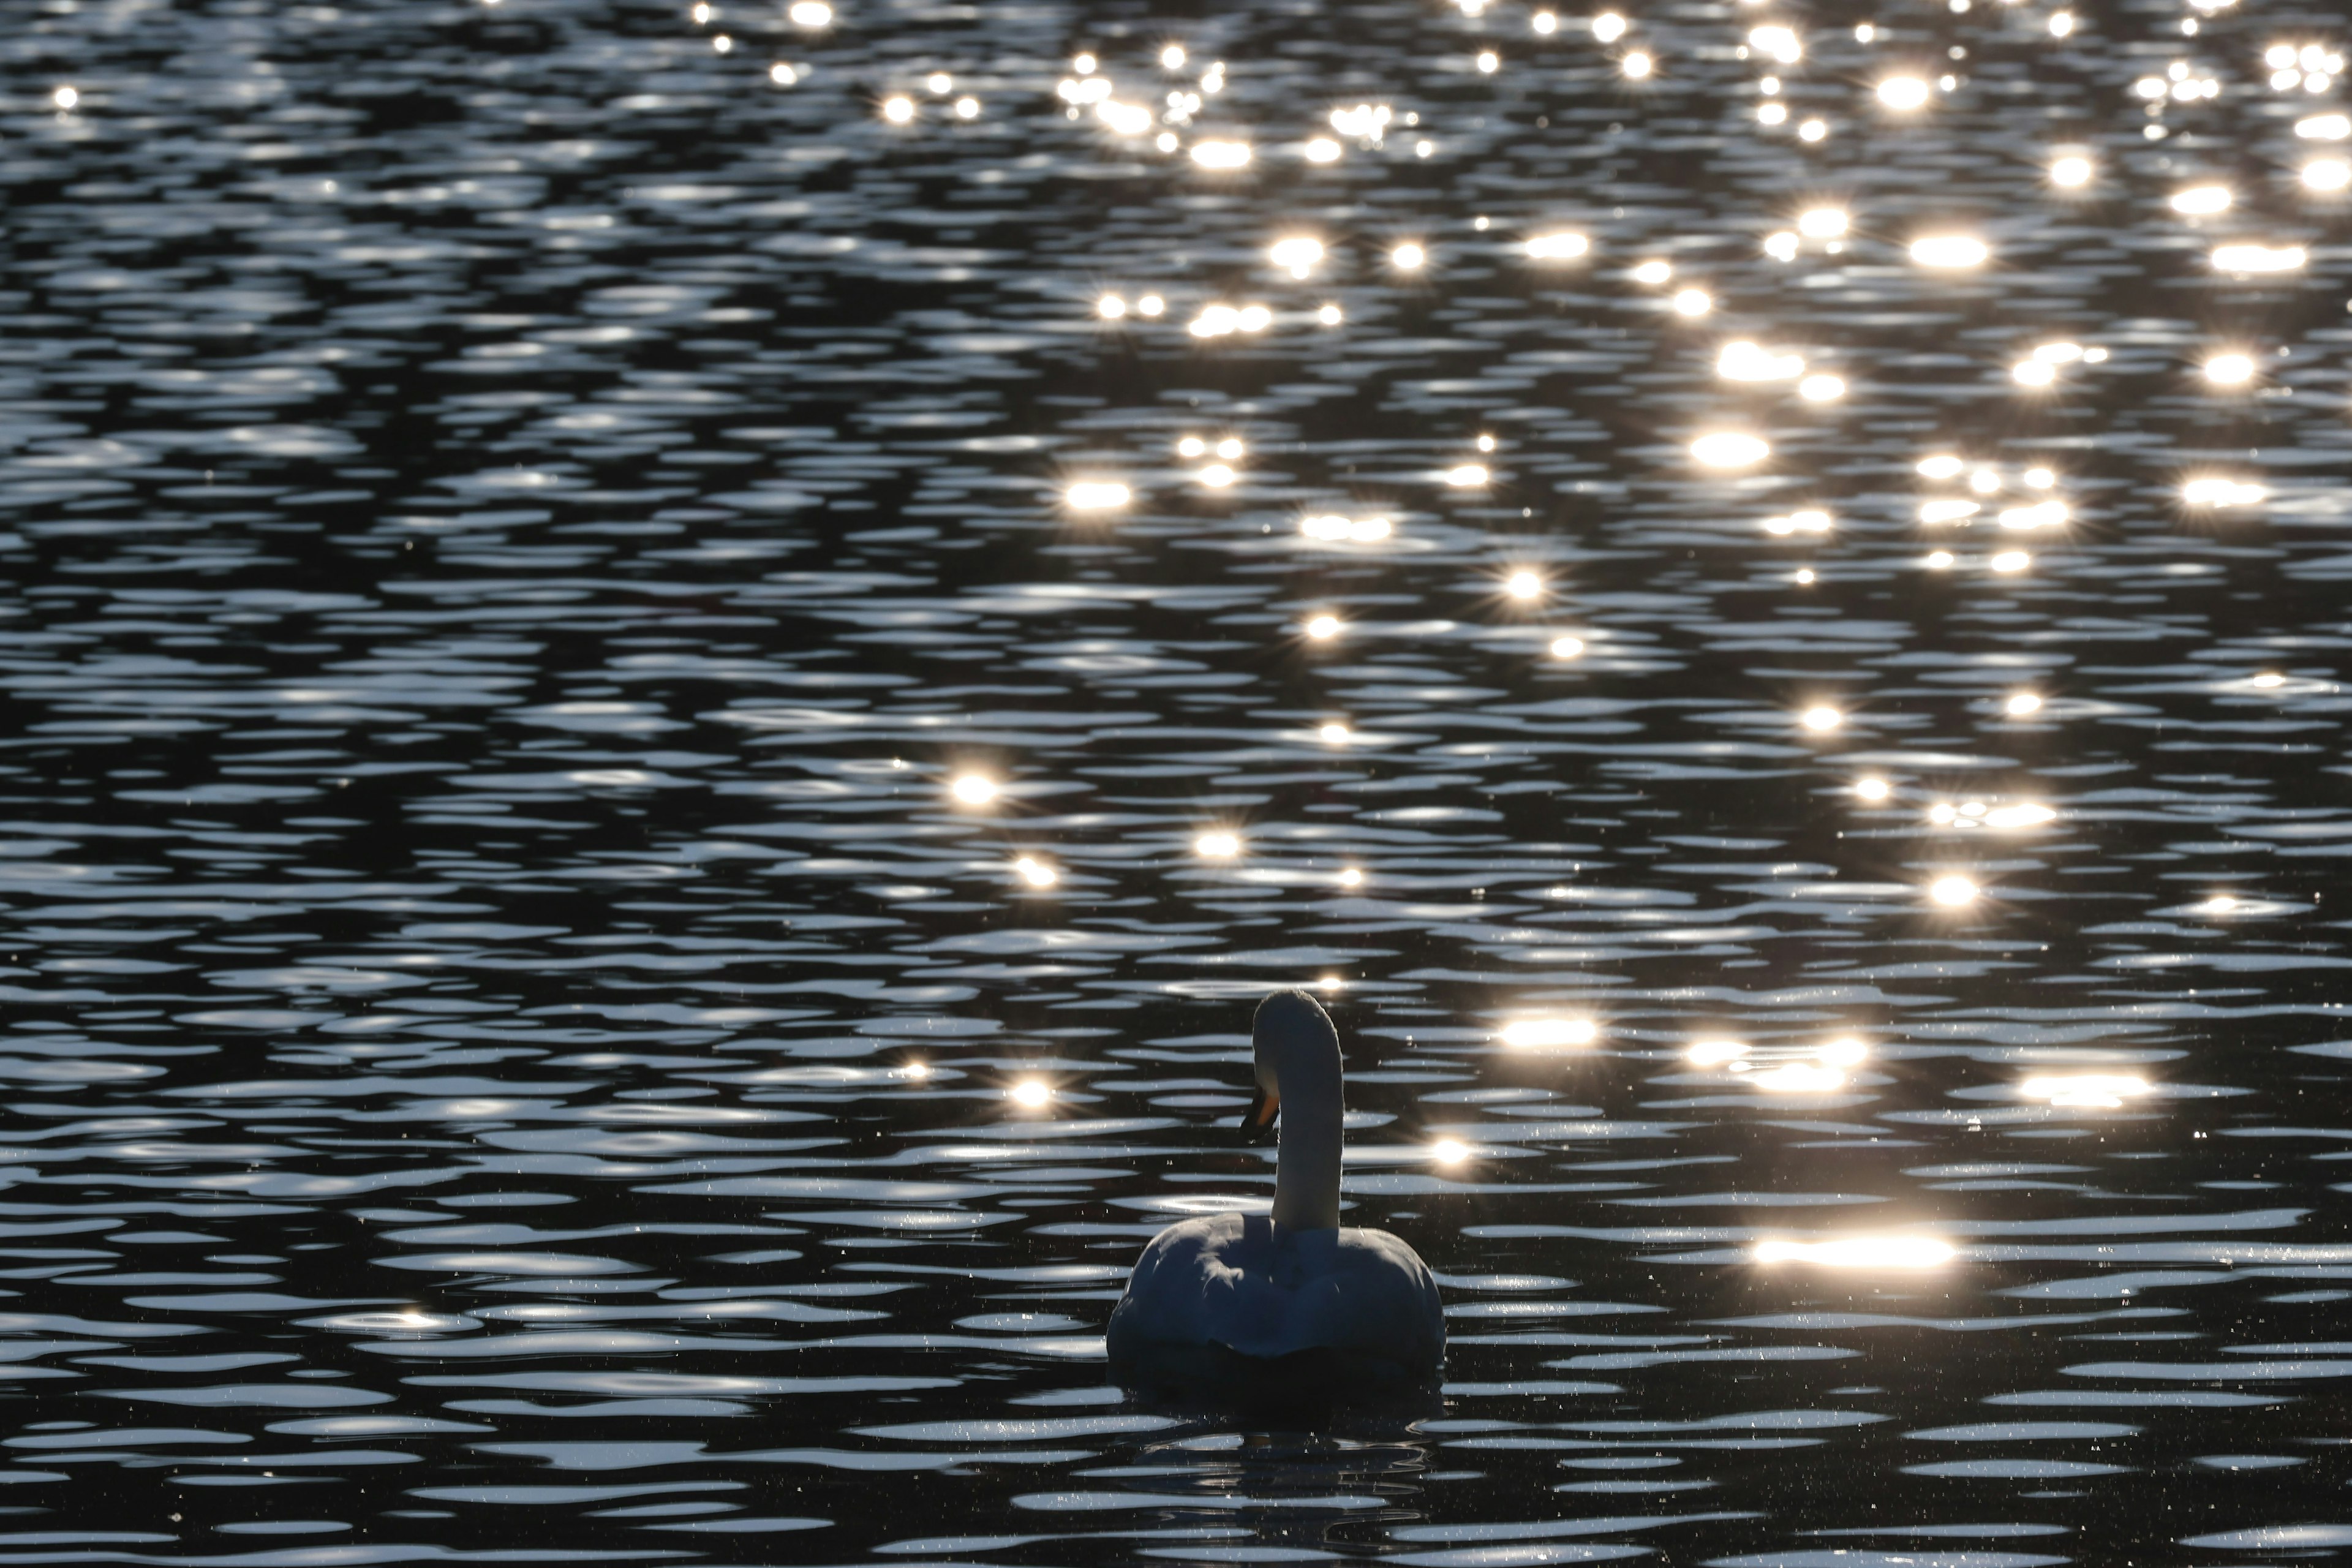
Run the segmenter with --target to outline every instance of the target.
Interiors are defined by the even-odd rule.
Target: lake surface
[[[2352,649],[2352,363],[2341,13],[2313,5],[1645,5],[1615,26],[1522,7],[882,4],[797,26],[779,5],[20,0],[0,26],[0,1562],[268,1564],[484,1561],[860,1563],[2021,1564],[2319,1561],[2352,1550],[2347,653]],[[1402,1235],[1439,1275],[1452,1329],[1443,1413],[1266,1426],[1136,1403],[1105,1384],[1100,1332],[1143,1240],[1183,1215],[1265,1205],[1276,1152],[1238,1140],[1255,1000],[1303,984],[1331,1007],[1349,1064],[1349,1220]]]

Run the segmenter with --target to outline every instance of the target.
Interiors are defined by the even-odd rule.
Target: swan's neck
[[[1342,1135],[1341,1118],[1335,1104],[1328,1115],[1308,1114],[1294,1120],[1286,1098],[1283,1110],[1273,1219],[1278,1226],[1297,1229],[1329,1228],[1339,1225]]]

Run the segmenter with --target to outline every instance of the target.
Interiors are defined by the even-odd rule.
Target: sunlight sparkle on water
[[[2095,174],[2095,166],[2089,157],[2079,155],[2061,156],[2052,163],[2050,173],[2053,183],[2062,188],[2079,189],[2088,185]]]
[[[1526,253],[1532,258],[1539,260],[1561,260],[1580,258],[1588,254],[1591,243],[1585,235],[1570,231],[1557,231],[1530,237],[1526,243]]]
[[[1921,266],[1943,269],[1966,269],[1983,265],[1990,258],[1989,247],[1972,237],[1955,235],[1923,237],[1912,244],[1909,252],[1912,260]]]
[[[1824,704],[1808,707],[1800,715],[1801,724],[1808,731],[1819,733],[1824,733],[1835,731],[1843,724],[1844,716],[1837,708]]]
[[[1549,646],[1549,652],[1556,659],[1572,659],[1580,656],[1586,647],[1583,640],[1572,636],[1563,636],[1553,640]]]
[[[2296,270],[2305,266],[2307,254],[2303,247],[2273,247],[2251,243],[2240,243],[2217,247],[2211,254],[2211,264],[2216,269],[2242,274],[2270,273]]]
[[[1703,289],[1689,288],[1678,291],[1672,299],[1671,305],[1675,314],[1687,318],[1695,318],[1707,314],[1713,308],[1713,298]]]
[[[1065,493],[1066,503],[1074,511],[1101,511],[1119,509],[1128,505],[1131,498],[1129,488],[1119,482],[1078,482],[1070,486]]]
[[[1052,866],[1031,856],[1022,856],[1014,861],[1014,869],[1025,883],[1034,888],[1042,889],[1053,887],[1059,881],[1058,873]]]
[[[2257,370],[2256,363],[2249,354],[2232,352],[2215,355],[2206,360],[2200,368],[2204,379],[2211,384],[2221,387],[2242,387],[2255,380]]]
[[[1286,237],[1277,241],[1270,247],[1269,258],[1275,266],[1288,271],[1296,279],[1303,279],[1324,258],[1325,251],[1320,240],[1304,236]]]
[[[1210,139],[1195,143],[1189,155],[1196,164],[1207,169],[1222,171],[1234,170],[1246,166],[1252,159],[1252,150],[1246,143],[1227,140]]]
[[[1351,738],[1351,733],[1347,725],[1341,722],[1333,721],[1323,724],[1318,731],[1318,738],[1327,744],[1339,745],[1347,743]]]
[[[1510,597],[1523,601],[1535,599],[1542,594],[1544,585],[1540,577],[1533,572],[1522,570],[1511,574],[1505,584],[1506,591]]]
[[[1441,1163],[1459,1163],[1467,1158],[1470,1151],[1468,1146],[1457,1140],[1447,1138],[1439,1140],[1431,1148],[1432,1157]]]
[[[794,26],[808,29],[821,29],[830,25],[834,15],[832,7],[821,0],[796,0],[787,10],[787,17]]]
[[[1310,538],[1328,542],[1374,542],[1388,538],[1392,531],[1391,521],[1384,518],[1353,519],[1339,514],[1324,514],[1306,517],[1301,522],[1301,531]]]
[[[1516,1049],[1547,1049],[1590,1046],[1597,1039],[1597,1026],[1586,1019],[1554,1017],[1539,1017],[1518,1020],[1509,1024],[1501,1031],[1501,1038],[1507,1046]]]
[[[1751,1048],[1747,1043],[1728,1038],[1708,1038],[1692,1042],[1685,1050],[1685,1059],[1692,1065],[1701,1067],[1717,1067],[1748,1056]]]
[[[2225,185],[2207,184],[2185,189],[2175,194],[2170,199],[2170,206],[2175,212],[2187,216],[2214,216],[2229,210],[2233,203],[2233,193]]]
[[[1490,471],[1482,464],[1463,464],[1447,470],[1442,476],[1444,483],[1451,488],[1476,488],[1486,486],[1490,480]]]
[[[1868,775],[1858,780],[1853,786],[1855,795],[1867,802],[1879,803],[1886,801],[1891,796],[1892,787],[1886,779],[1874,775]]]
[[[1705,468],[1727,469],[1752,467],[1769,458],[1772,453],[1769,444],[1759,437],[1736,432],[1717,432],[1703,436],[1693,442],[1690,449],[1693,458]]]
[[[1880,103],[1890,110],[1906,112],[1918,110],[1927,103],[1933,91],[1928,82],[1916,76],[1901,75],[1887,78],[1880,82],[1876,89],[1876,96]]]
[[[2028,570],[2033,562],[2031,554],[2022,551],[2003,551],[1994,553],[1988,564],[1994,573],[2003,574],[2015,574]]]
[[[2018,1087],[2022,1097],[2044,1100],[2055,1108],[2113,1109],[2121,1107],[2126,1100],[2147,1094],[2152,1087],[2146,1079],[2136,1075],[2080,1073],[2039,1075],[2024,1079]]]
[[[1008,1097],[1023,1108],[1034,1110],[1045,1107],[1054,1097],[1051,1087],[1042,1079],[1027,1079],[1016,1082],[1008,1091]]]
[[[1937,1268],[1951,1262],[1958,1255],[1954,1246],[1936,1238],[1913,1237],[1856,1237],[1811,1243],[1783,1239],[1769,1239],[1756,1244],[1753,1255],[1758,1263],[1799,1262],[1853,1269],[1916,1269]]]
[[[1798,395],[1805,401],[1817,404],[1839,401],[1845,395],[1847,385],[1843,377],[1824,373],[1805,375],[1798,384]]]
[[[1390,253],[1391,263],[1401,271],[1416,271],[1424,265],[1427,258],[1425,248],[1418,243],[1406,242],[1395,246]]]
[[[1981,892],[1977,883],[1965,876],[1950,874],[1937,879],[1931,883],[1927,890],[1932,901],[1948,908],[1960,908],[1972,904]]]
[[[2004,700],[2003,710],[2011,717],[2021,717],[2029,716],[2039,711],[2043,704],[2041,696],[2030,691],[2021,691],[2011,694]]]
[[[2253,505],[2266,499],[2266,490],[2261,485],[2218,476],[2203,476],[2189,479],[2183,485],[2182,497],[2185,503],[2193,507],[2212,508]]]
[[[1328,640],[1336,637],[1342,628],[1342,624],[1336,616],[1326,613],[1314,616],[1304,624],[1305,635],[1315,640]]]
[[[1221,830],[1205,833],[1196,838],[1194,847],[1197,854],[1205,858],[1215,859],[1228,859],[1239,856],[1242,847],[1241,840],[1236,834]]]
[[[1724,345],[1717,355],[1717,374],[1723,378],[1741,382],[1767,382],[1795,379],[1804,374],[1805,359],[1795,353],[1774,353],[1749,340],[1736,340]]]

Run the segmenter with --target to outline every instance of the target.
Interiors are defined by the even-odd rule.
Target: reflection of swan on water
[[[1305,1373],[1338,1386],[1423,1384],[1433,1381],[1445,1346],[1443,1313],[1433,1277],[1411,1247],[1385,1231],[1339,1227],[1343,1106],[1341,1060],[1336,1029],[1320,1006],[1303,991],[1273,994],[1257,1009],[1253,1031],[1258,1095],[1244,1125],[1254,1130],[1282,1118],[1276,1194],[1271,1216],[1223,1214],[1183,1220],[1162,1230],[1145,1248],[1107,1331],[1112,1375],[1123,1384],[1213,1391],[1269,1370]]]

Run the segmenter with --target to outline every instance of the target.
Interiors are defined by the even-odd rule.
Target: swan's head
[[[1253,1032],[1255,1096],[1243,1121],[1244,1132],[1254,1139],[1263,1138],[1273,1127],[1287,1087],[1292,1094],[1293,1116],[1327,1114],[1336,1121],[1340,1110],[1339,1048],[1336,1028],[1319,1004],[1305,991],[1290,990],[1270,994],[1256,1010]]]

